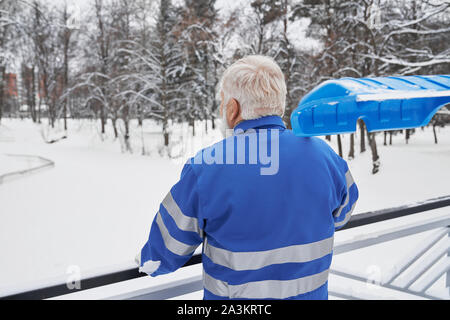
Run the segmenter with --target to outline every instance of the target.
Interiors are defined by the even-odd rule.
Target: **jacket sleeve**
[[[162,202],[156,215],[152,223],[148,240],[141,251],[140,260],[140,272],[145,272],[151,276],[155,276],[172,272],[176,270],[185,264],[193,254],[196,249],[202,242],[203,236],[202,223],[199,219],[200,204],[199,193],[197,187],[197,179],[191,164],[187,163],[183,168],[179,182],[173,186]]]
[[[354,209],[359,196],[359,191],[346,162],[346,161],[339,157],[339,161],[338,168],[339,171],[338,176],[339,181],[338,185],[340,186],[339,191],[339,196],[340,202],[337,208],[333,211],[333,215],[335,228],[337,230],[341,228],[350,220],[352,213]]]

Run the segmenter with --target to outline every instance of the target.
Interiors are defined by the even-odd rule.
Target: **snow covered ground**
[[[375,175],[371,174],[372,165],[370,148],[363,154],[359,154],[359,139],[356,137],[356,156],[354,160],[347,161],[360,191],[360,196],[355,212],[364,212],[397,206],[420,200],[424,200],[450,194],[450,127],[437,129],[438,145],[434,144],[432,127],[423,130],[417,129],[415,134],[411,136],[409,143],[405,144],[404,135],[393,136],[393,145],[383,146],[383,134],[377,134],[377,144],[381,163],[380,172]],[[343,138],[344,150],[344,155],[348,155],[349,138],[346,134]],[[336,138],[332,137],[332,146],[337,151]]]
[[[43,164],[43,162],[40,158],[17,155],[0,154],[0,176],[12,173],[35,168]]]
[[[0,154],[25,154],[42,156],[55,162],[55,168],[0,184],[0,288],[38,281],[62,275],[72,266],[78,266],[82,272],[114,265],[133,260],[147,238],[150,225],[162,199],[170,188],[179,178],[183,161],[170,159],[166,156],[161,157],[156,150],[149,156],[140,156],[139,138],[135,139],[136,154],[121,154],[119,142],[107,137],[102,143],[96,124],[86,121],[70,123],[69,138],[54,144],[47,144],[43,141],[40,128],[27,121],[3,120],[0,129],[0,137],[9,137],[0,140]],[[207,139],[214,139],[214,134],[207,136],[198,135],[196,140],[189,139],[188,126],[182,126],[176,130],[179,140],[186,136],[181,146],[188,153],[212,142]],[[162,140],[159,134],[154,140],[155,129],[152,125],[145,131],[147,148],[157,147]],[[0,161],[0,172],[16,171],[22,164],[11,162],[9,157],[3,155]],[[181,147],[176,144],[175,151]],[[112,136],[111,132],[107,132],[108,137]],[[201,123],[196,130],[200,131]]]
[[[10,154],[36,155],[50,159],[55,162],[55,167],[44,171],[0,184],[0,294],[9,288],[28,287],[30,283],[40,284],[47,283],[53,278],[67,277],[67,273],[75,267],[82,275],[106,268],[110,270],[132,264],[132,260],[147,238],[150,224],[161,201],[169,189],[178,179],[184,158],[170,159],[163,151],[159,126],[147,123],[142,131],[133,123],[132,142],[133,154],[122,153],[120,143],[112,139],[109,131],[105,137],[100,136],[97,123],[89,121],[69,121],[68,138],[53,144],[46,144],[42,137],[57,132],[49,133],[28,121],[4,119],[0,127],[0,174],[26,168],[32,164],[11,160]],[[382,146],[382,134],[377,135],[381,165],[380,172],[372,176],[370,150],[360,155],[357,142],[356,157],[349,164],[360,191],[360,198],[355,211],[359,213],[395,206],[450,194],[450,128],[438,129],[439,144],[435,145],[431,128],[424,128],[412,136],[407,146],[402,135],[393,136],[393,146]],[[172,156],[194,154],[200,147],[209,145],[220,138],[218,130],[203,134],[204,124],[199,122],[196,128],[197,136],[193,138],[189,127],[183,124],[173,125],[173,147],[170,152]],[[336,263],[358,266],[363,274],[378,255],[372,252],[372,261],[356,257],[343,259],[337,258]],[[395,251],[407,244],[411,246],[422,238],[417,236],[413,240],[405,241],[392,249],[384,261],[396,256]],[[348,153],[348,135],[344,139],[344,154]],[[331,144],[334,148],[336,140],[334,136]],[[147,156],[141,156],[143,148]],[[379,253],[386,252],[383,248]]]

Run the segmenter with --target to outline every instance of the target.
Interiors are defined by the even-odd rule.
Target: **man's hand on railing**
[[[142,273],[146,273],[149,275],[150,275],[156,270],[157,270],[161,263],[160,261],[146,261],[141,267],[141,252],[140,252],[136,255],[134,260],[139,268],[139,272]]]

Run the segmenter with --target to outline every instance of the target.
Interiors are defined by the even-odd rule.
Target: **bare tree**
[[[63,68],[62,58],[63,54],[58,37],[60,26],[57,22],[57,13],[55,9],[35,0],[32,4],[32,8],[29,18],[31,22],[28,26],[28,34],[32,44],[35,56],[35,61],[38,68],[38,87],[39,93],[47,109],[47,114],[50,126],[54,127],[57,116],[59,98],[62,94],[63,88],[63,79],[61,75]]]
[[[62,44],[63,58],[63,86],[64,90],[67,90],[69,86],[69,55],[71,48],[71,41],[73,37],[74,32],[79,26],[71,23],[74,21],[70,21],[71,17],[68,7],[67,2],[65,2],[61,13],[61,30],[60,35]],[[63,110],[64,130],[67,131],[67,123],[68,101],[68,97],[66,97],[63,102]]]
[[[14,60],[15,44],[14,33],[16,24],[15,15],[19,9],[19,5],[16,1],[10,0],[0,0],[0,123],[3,115],[3,107],[5,103],[5,91],[6,71],[9,64]]]
[[[86,23],[82,31],[86,34],[84,42],[84,51],[83,53],[85,65],[84,69],[78,77],[77,82],[69,91],[69,93],[74,92],[81,88],[87,89],[87,93],[84,104],[93,109],[100,119],[101,131],[101,135],[104,136],[106,132],[105,128],[108,116],[113,106],[113,102],[114,92],[112,88],[113,51],[114,31],[112,23],[111,7],[111,3],[100,0],[96,0],[93,4],[93,14]],[[114,126],[116,137],[118,132]]]
[[[350,146],[349,150],[348,159],[352,160],[353,159],[355,158],[355,134],[353,133],[351,134],[350,135]]]
[[[128,46],[120,49],[120,51],[127,54],[130,60],[130,71],[116,79],[129,84],[126,90],[120,94],[126,96],[130,104],[149,105],[144,115],[162,122],[164,141],[164,145],[168,147],[170,131],[169,121],[177,119],[180,115],[178,108],[180,101],[186,101],[186,97],[179,96],[186,84],[179,82],[186,69],[184,53],[177,38],[175,30],[177,19],[170,1],[161,1],[157,18],[157,23],[153,34],[147,43],[142,43],[132,40],[127,41]]]

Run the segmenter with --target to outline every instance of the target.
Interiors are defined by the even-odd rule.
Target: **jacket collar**
[[[249,120],[245,120],[236,125],[234,129],[234,133],[236,133],[236,130],[243,130],[244,132],[250,129],[254,129],[264,127],[266,128],[281,127],[281,129],[286,129],[286,125],[285,127],[283,120],[278,116],[266,116],[257,119]]]

